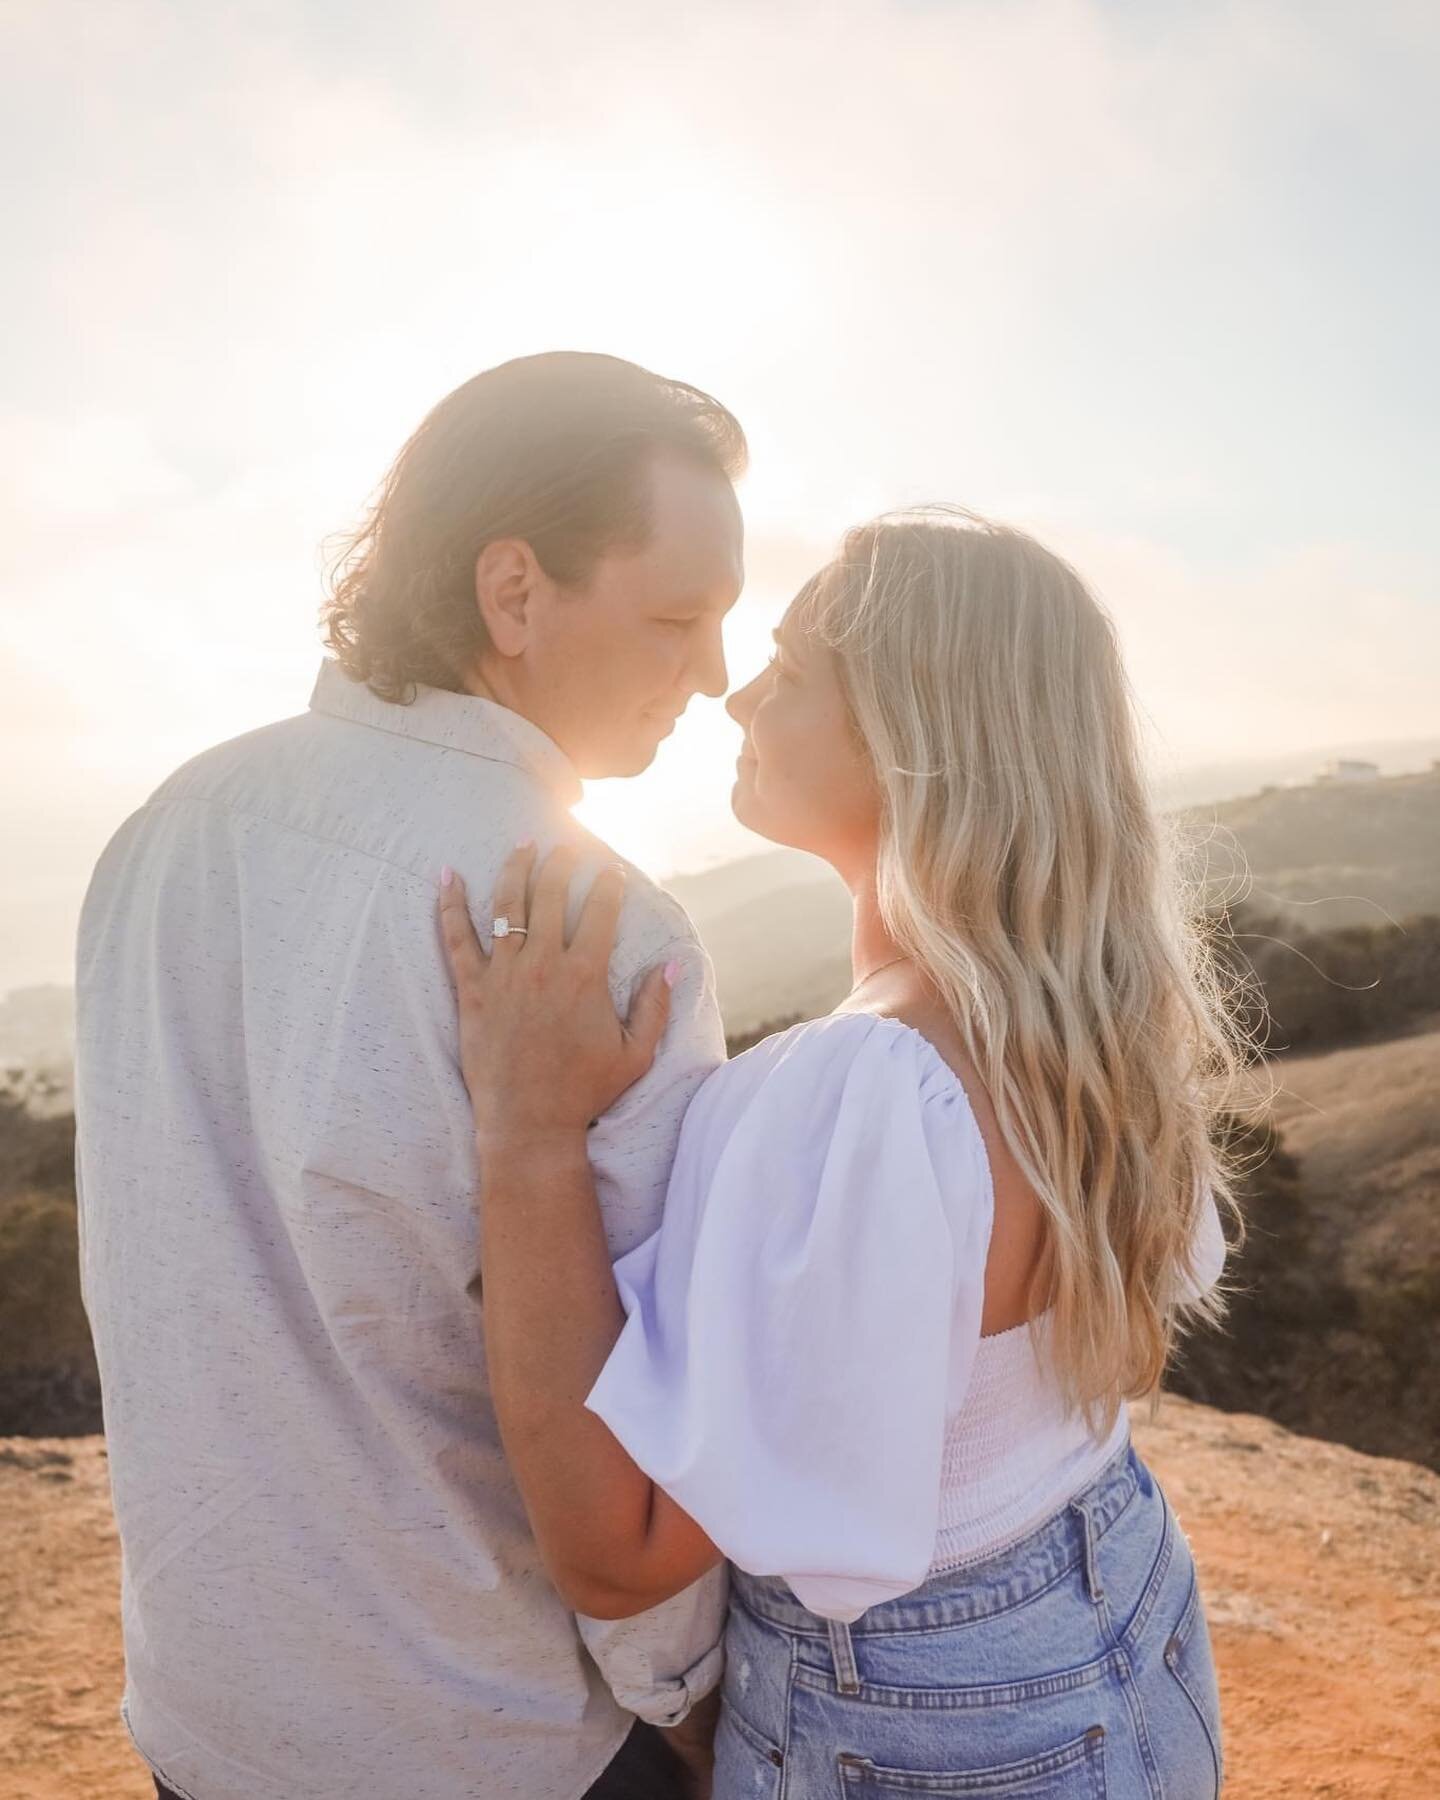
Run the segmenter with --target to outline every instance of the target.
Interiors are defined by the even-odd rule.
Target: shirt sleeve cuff
[[[621,1703],[643,1720],[661,1729],[677,1726],[685,1719],[693,1707],[719,1684],[723,1671],[724,1655],[723,1642],[707,1650],[690,1668],[671,1680],[633,1696],[617,1696]]]
[[[692,1708],[718,1685],[723,1671],[728,1572],[722,1563],[660,1607],[625,1621],[603,1622],[575,1615],[580,1634],[618,1704],[640,1719],[663,1729],[681,1724]]]

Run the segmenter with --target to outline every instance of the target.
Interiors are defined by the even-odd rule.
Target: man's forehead
[[[732,599],[744,582],[743,523],[733,500],[730,508],[694,506],[658,513],[652,520],[652,532],[648,545],[650,566],[662,577],[691,591],[696,602],[715,602],[726,589]]]
[[[738,497],[728,477],[721,471],[689,457],[663,455],[652,460],[648,470],[649,495],[652,514],[658,520],[668,518],[677,524],[688,521],[697,526],[707,522],[714,529],[741,530],[741,521]]]

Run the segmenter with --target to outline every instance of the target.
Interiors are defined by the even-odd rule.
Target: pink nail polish
[[[453,878],[453,870],[447,865],[442,867],[440,878],[440,884],[443,888],[451,885]]]
[[[528,836],[518,841],[516,845],[516,851],[524,851],[534,847],[534,838]]]
[[[673,988],[680,972],[680,963],[676,960],[671,960],[665,967],[663,974],[667,986]]]

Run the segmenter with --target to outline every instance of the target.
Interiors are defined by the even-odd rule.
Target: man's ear
[[[487,543],[478,556],[475,569],[475,598],[491,646],[502,658],[522,655],[530,639],[536,590],[546,578],[529,544],[522,539],[506,538]]]

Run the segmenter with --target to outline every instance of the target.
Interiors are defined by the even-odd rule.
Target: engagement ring
[[[499,916],[492,921],[492,936],[497,939],[506,937],[510,935],[519,935],[524,936],[528,934],[528,929],[522,925],[514,924],[505,916]]]

